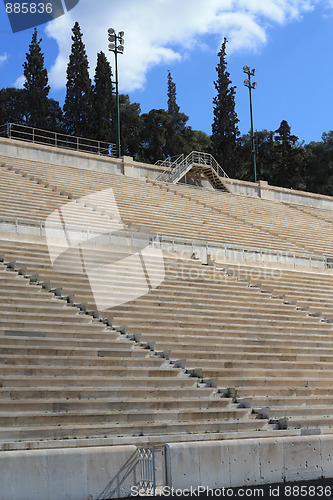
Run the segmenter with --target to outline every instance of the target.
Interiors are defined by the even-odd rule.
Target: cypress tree
[[[104,53],[102,51],[97,54],[97,63],[95,73],[93,94],[94,92],[95,118],[94,137],[98,140],[107,142],[115,139],[112,136],[112,125],[111,121],[113,113],[113,108],[114,106],[112,92],[112,72],[111,67]]]
[[[93,95],[91,83],[88,70],[89,68],[88,60],[84,44],[83,45],[81,29],[77,21],[72,29],[72,46],[67,69],[67,73],[66,94],[64,106],[64,115],[68,133],[74,135],[85,137],[90,137],[94,134],[93,130],[95,121],[94,118]]]
[[[170,71],[168,73],[168,88],[167,93],[168,99],[167,103],[168,107],[167,111],[168,119],[165,125],[166,127],[166,147],[167,155],[171,157],[186,151],[186,144],[188,141],[191,128],[186,126],[189,117],[183,113],[180,113],[180,109],[176,101],[176,85],[173,81]]]
[[[239,121],[235,109],[235,86],[231,86],[230,74],[227,70],[226,55],[226,48],[227,40],[225,37],[218,55],[219,62],[216,68],[217,74],[217,79],[214,83],[217,94],[213,99],[214,111],[214,118],[212,126],[212,154],[231,177],[236,170],[236,149],[239,132],[237,124]]]
[[[168,89],[167,93],[168,99],[167,105],[168,104],[168,110],[169,115],[175,119],[176,119],[180,109],[176,101],[176,85],[173,81],[170,71],[168,71]]]
[[[44,56],[41,50],[40,44],[43,39],[37,40],[37,29],[35,28],[29,48],[29,51],[26,55],[26,60],[23,65],[24,70],[25,82],[23,87],[24,91],[27,125],[43,129],[47,127],[48,105],[48,95],[50,88],[48,84],[48,78],[47,71],[44,67]]]
[[[284,187],[290,188],[290,187],[298,189],[302,180],[302,167],[304,154],[304,150],[298,143],[298,137],[291,134],[291,128],[286,120],[282,120],[279,128],[274,133],[278,135],[274,135],[276,158],[275,171],[275,175],[273,180],[275,184]]]

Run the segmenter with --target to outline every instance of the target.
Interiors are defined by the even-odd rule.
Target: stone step
[[[17,365],[30,367],[33,364],[36,368],[38,365],[51,366],[58,365],[56,366],[89,367],[98,369],[101,367],[110,367],[110,357],[74,356],[64,356],[56,355],[53,357],[40,355],[37,357],[33,355],[18,356],[15,354],[4,356],[0,355],[0,365],[6,366],[13,366]],[[118,367],[120,368],[148,367],[149,369],[152,367],[159,367],[165,363],[163,359],[155,357],[134,357],[124,355],[121,357],[112,357],[112,368]]]
[[[333,405],[333,395],[313,395],[309,395],[299,396],[293,395],[289,396],[272,396],[268,395],[264,396],[257,396],[248,398],[247,402],[251,407],[255,407],[259,408],[266,407],[273,408],[284,407],[288,408],[291,407],[304,408],[305,412],[307,407],[328,406]],[[239,403],[243,400],[239,398]]]
[[[241,387],[239,385],[236,389],[237,394],[240,399],[251,398],[256,402],[258,397],[263,398],[270,398],[274,397],[279,398],[295,397],[333,396],[333,388],[327,385],[322,386],[318,382],[318,385],[306,385],[302,386],[299,384],[282,385],[278,386],[270,386],[268,391],[267,386],[263,386],[249,385]],[[227,385],[224,383],[219,387],[235,387],[231,385]]]
[[[53,389],[57,387],[85,387],[89,388],[96,387],[100,388],[105,387],[112,389],[116,388],[120,390],[124,387],[135,389],[138,385],[138,380],[137,376],[121,376],[105,377],[93,375],[89,376],[84,376],[76,377],[73,381],[73,377],[59,375],[55,376],[38,375],[32,376],[9,375],[0,377],[0,387],[7,388],[25,388],[34,387],[39,389],[44,388],[48,388]],[[199,386],[198,378],[184,377],[177,376],[177,370],[175,370],[175,376],[146,377],[140,375],[140,385],[144,388],[161,388],[166,387],[170,388],[195,387]]]
[[[329,418],[333,419],[333,406],[322,405],[314,406],[306,405],[308,406],[289,406],[283,407],[279,406],[269,406],[269,412],[270,418],[281,418],[287,416],[288,418],[292,418],[296,417],[303,418],[319,417],[324,419]]]
[[[320,360],[316,362],[313,355],[310,360],[305,361],[293,360],[283,361],[277,357],[273,360],[272,359],[266,360],[255,359],[247,360],[249,359],[231,360],[225,356],[220,356],[220,360],[205,359],[199,359],[188,357],[184,360],[184,365],[188,368],[195,368],[199,367],[206,371],[212,371],[224,369],[238,369],[241,374],[243,369],[257,369],[262,370],[264,369],[281,371],[285,374],[288,369],[292,368],[296,370],[316,370],[327,371],[325,370],[333,371],[333,360],[324,364]]]
[[[331,428],[333,424],[333,418],[332,413],[331,415],[315,416],[310,415],[308,416],[306,415],[302,417],[298,416],[294,416],[288,417],[288,428],[294,429],[313,428],[320,428],[327,427]]]
[[[177,398],[181,401],[188,399],[207,398],[217,398],[218,400],[231,402],[229,398],[223,398],[210,387],[203,387],[198,384],[194,386],[172,387],[172,394],[170,394],[170,388],[161,386],[156,388],[138,387],[136,386],[132,388],[124,386],[117,388],[117,386],[103,388],[90,386],[77,388],[71,383],[67,385],[56,387],[51,386],[43,389],[36,387],[0,387],[0,400],[20,400],[37,399],[42,400],[69,400],[73,399],[78,400],[88,400],[92,401],[97,400],[104,399],[108,400],[114,398],[119,404],[129,398],[139,398],[147,403],[161,400],[168,401],[172,398]]]
[[[305,369],[301,369],[292,363],[285,367],[281,366],[281,370],[277,370],[276,368],[254,367],[243,366],[242,368],[238,367],[232,368],[209,368],[203,367],[202,370],[204,378],[216,377],[225,379],[229,377],[234,378],[235,376],[242,377],[245,379],[252,377],[259,378],[257,377],[269,378],[269,380],[275,380],[280,377],[287,380],[290,377],[295,377],[295,384],[298,380],[318,379],[324,376],[324,380],[326,380],[333,376],[333,370],[329,370],[322,366],[318,369],[314,368]]]
[[[244,398],[244,394],[251,394],[248,388],[252,386],[254,390],[257,388],[266,388],[266,394],[273,395],[272,389],[278,388],[279,391],[284,385],[287,389],[289,386],[292,390],[306,387],[315,389],[318,388],[330,387],[332,378],[324,378],[319,372],[318,377],[311,377],[307,378],[299,377],[281,377],[278,373],[276,377],[272,376],[271,377],[267,376],[264,378],[252,376],[248,377],[245,376],[241,377],[236,377],[228,376],[225,378],[216,376],[215,381],[217,387],[235,387],[240,395]]]
[[[137,367],[129,365],[128,367],[124,366],[118,366],[112,367],[106,366],[69,366],[60,364],[26,366],[25,364],[21,365],[11,365],[3,364],[1,370],[3,379],[13,376],[18,376],[35,377],[39,376],[44,377],[51,373],[54,377],[63,376],[72,376],[78,378],[83,378],[91,374],[101,377],[140,377],[144,378],[149,377],[153,378],[164,377],[179,377],[180,370],[171,365],[164,367],[149,366],[149,359],[146,362]]]
[[[146,350],[130,345],[122,347],[115,342],[114,343],[114,348],[105,349],[92,349],[81,347],[76,347],[64,349],[57,346],[46,348],[48,347],[35,347],[16,345],[5,346],[0,347],[0,359],[9,359],[14,358],[24,360],[30,358],[31,360],[36,358],[40,359],[44,358],[55,359],[81,359],[85,362],[88,360],[98,358],[98,360],[105,360],[105,362],[110,363],[110,357],[112,360],[112,364],[122,362],[122,359],[132,358],[138,360],[145,358],[154,359],[152,354]],[[160,358],[159,360],[160,364],[162,362]]]
[[[183,398],[174,398],[170,397],[162,399],[151,397],[149,400],[137,397],[129,399],[108,398],[90,399],[73,399],[69,400],[49,399],[45,400],[41,399],[9,400],[4,400],[0,399],[0,413],[8,414],[9,411],[15,412],[15,415],[21,413],[28,412],[37,412],[42,415],[45,412],[51,413],[62,412],[91,412],[118,411],[131,411],[138,410],[142,411],[151,410],[172,410],[176,409],[181,410],[202,410],[228,408],[232,400],[229,398],[219,398],[195,397],[186,399],[186,393]]]
[[[132,350],[134,346],[127,339],[122,337],[116,332],[112,333],[112,331],[106,336],[91,338],[88,336],[80,338],[78,337],[72,337],[66,338],[54,336],[48,337],[43,337],[38,334],[38,335],[33,336],[34,332],[29,333],[29,331],[23,330],[14,332],[10,332],[5,331],[1,333],[1,329],[0,332],[1,346],[22,346],[54,348],[70,348],[75,349],[76,347],[81,348],[107,349],[116,353],[119,352],[126,352]],[[17,335],[12,335],[14,333]]]
[[[8,427],[5,429],[0,429],[0,438],[2,441],[9,440],[55,439],[74,438],[90,436],[89,438],[100,436],[122,436],[126,435],[137,436],[151,436],[163,434],[167,435],[173,433],[177,433],[178,437],[183,434],[204,433],[208,439],[210,432],[219,433],[229,431],[235,432],[239,431],[264,430],[268,427],[266,421],[257,419],[251,421],[244,419],[235,421],[231,419],[227,421],[214,421],[210,422],[204,420],[197,423],[181,422],[151,422],[147,425],[138,423],[124,424],[104,424],[72,426],[58,425],[51,426],[49,425]]]
[[[149,410],[129,410],[123,411],[106,409],[105,411],[91,408],[81,409],[77,411],[63,410],[57,409],[42,413],[38,410],[34,412],[32,411],[25,411],[13,413],[1,409],[0,405],[0,424],[1,428],[18,426],[49,425],[76,425],[79,427],[83,425],[112,424],[116,425],[125,423],[127,424],[131,423],[135,425],[139,423],[148,425],[155,422],[185,422],[242,420],[246,420],[249,415],[249,409],[243,409],[216,408],[201,410],[176,410],[166,410],[162,409],[152,412]]]

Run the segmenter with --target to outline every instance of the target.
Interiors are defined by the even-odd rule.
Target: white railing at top
[[[24,125],[12,123],[7,123],[0,126],[0,137],[18,140],[60,148],[70,149],[78,151],[96,154],[106,156],[116,156],[116,148],[114,144],[93,139],[69,135],[64,134],[57,132],[35,128]]]
[[[204,153],[196,151],[193,151],[183,159],[180,155],[178,159],[171,164],[165,163],[166,168],[155,180],[160,181],[174,183],[178,182],[192,167],[194,165],[210,166],[217,174],[219,176],[224,178],[228,178],[228,176],[212,155],[208,153]]]

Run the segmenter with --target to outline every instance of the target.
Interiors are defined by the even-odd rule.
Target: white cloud
[[[80,0],[78,6],[69,13],[51,22],[46,29],[46,34],[58,42],[59,54],[49,73],[50,84],[54,88],[63,88],[66,82],[66,69],[71,46],[71,28],[77,19],[80,23],[91,67],[91,77],[93,77],[97,52],[102,50],[108,55],[112,66],[114,65],[113,56],[107,49],[107,29],[111,27],[125,31],[125,50],[124,55],[119,56],[119,66],[121,70],[121,91],[130,91],[144,87],[147,70],[156,65],[178,61],[193,50],[205,46],[204,35],[211,34],[218,36],[220,43],[213,49],[217,51],[225,35],[229,39],[228,54],[241,50],[256,51],[266,43],[268,26],[274,23],[282,24],[302,17],[303,14],[313,9],[321,0],[142,0],[125,0],[118,2],[107,0],[99,0],[98,4],[89,0]]]
[[[1,66],[8,60],[8,56],[7,53],[2,54],[4,55],[0,55],[0,66]]]
[[[22,75],[18,77],[14,83],[14,87],[17,88],[22,89],[25,82],[25,78],[24,75]]]

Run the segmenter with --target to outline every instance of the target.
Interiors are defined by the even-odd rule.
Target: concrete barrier
[[[333,477],[333,435],[316,435],[279,438],[270,438],[209,442],[174,443],[166,445],[166,478],[167,486],[176,489],[193,489],[201,486],[209,488],[235,487],[250,486],[284,482],[291,481],[314,480]]]
[[[137,485],[139,480],[137,451],[135,446],[124,446],[89,448],[16,451],[10,451],[0,452],[0,500],[87,500],[119,498],[130,496],[132,486]]]

